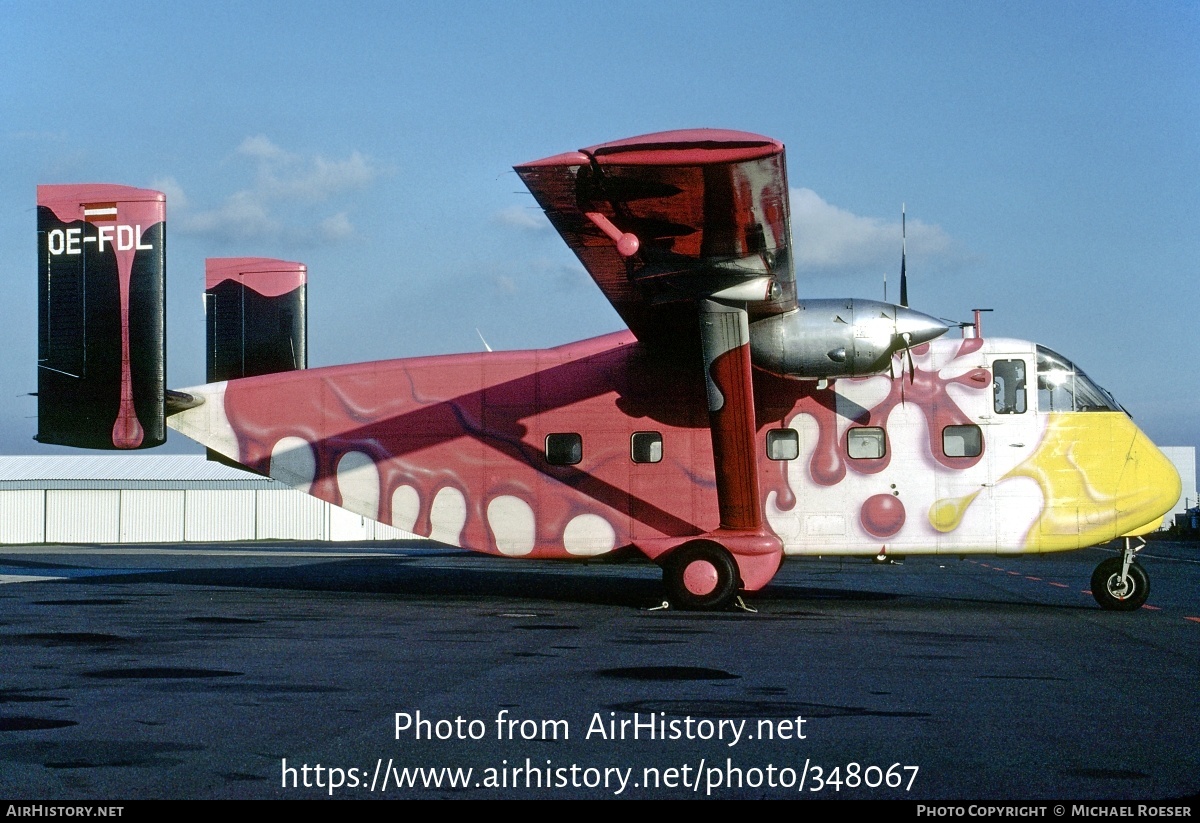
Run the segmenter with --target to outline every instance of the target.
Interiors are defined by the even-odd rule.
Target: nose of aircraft
[[[918,345],[933,339],[945,333],[949,327],[944,321],[926,314],[902,307],[897,307],[895,325],[898,348]]]
[[[1117,498],[1120,521],[1132,527],[1121,536],[1135,536],[1156,530],[1161,524],[1163,516],[1173,508],[1178,501],[1182,490],[1180,476],[1172,463],[1136,425],[1129,421],[1128,425],[1133,431],[1132,440],[1125,459],[1125,468],[1119,483]]]
[[[1028,533],[1026,547],[1040,551],[1055,551],[1096,545],[1121,536],[1133,536],[1153,531],[1176,503],[1181,491],[1180,479],[1172,463],[1123,412],[1070,412],[1049,414],[1048,426],[1035,452],[1003,478],[1028,477],[1040,486],[1044,500],[1043,511]]]

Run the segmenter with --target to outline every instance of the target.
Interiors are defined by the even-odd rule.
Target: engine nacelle
[[[800,301],[795,310],[756,321],[750,325],[750,341],[753,364],[777,375],[798,379],[818,379],[863,376],[887,371],[891,357],[897,352],[933,339],[948,331],[948,325],[944,321],[907,308],[872,300],[852,299],[816,299]]]

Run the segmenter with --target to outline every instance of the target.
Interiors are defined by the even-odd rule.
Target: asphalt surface
[[[1200,788],[1200,544],[1159,541],[1142,552],[1152,585],[1148,607],[1132,613],[1101,612],[1086,589],[1093,567],[1113,552],[1097,549],[1040,558],[916,559],[886,567],[859,560],[790,560],[770,587],[748,599],[758,613],[649,610],[662,601],[657,567],[642,563],[568,564],[490,558],[420,545],[0,546],[0,797],[51,800],[170,798],[641,798],[732,797],[904,798],[918,800],[1167,800],[1194,797]]]

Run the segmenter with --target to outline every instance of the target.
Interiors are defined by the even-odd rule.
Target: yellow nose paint
[[[1024,547],[1034,551],[1066,550],[1095,545],[1151,525],[1174,506],[1182,488],[1173,465],[1126,415],[1118,412],[1051,413],[1045,435],[1033,455],[1002,478],[1027,477],[1038,483],[1043,495],[1043,510],[1025,537]]]
[[[929,520],[932,526],[941,533],[950,532],[959,526],[967,509],[980,492],[977,491],[968,495],[957,498],[946,498],[936,501],[931,507],[929,513]]]

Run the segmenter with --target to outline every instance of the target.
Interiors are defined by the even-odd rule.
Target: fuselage
[[[626,331],[552,349],[414,358],[275,374],[187,389],[205,403],[169,418],[170,426],[239,462],[335,504],[423,536],[482,552],[529,557],[592,557],[630,546],[640,547],[712,532],[719,527],[712,445],[700,368],[654,358]],[[767,524],[790,555],[1039,552],[1079,548],[1154,528],[1179,497],[1179,479],[1173,467],[1119,406],[1067,361],[1024,340],[938,339],[912,349],[912,371],[900,354],[889,374],[819,383],[754,372],[760,499]]]

